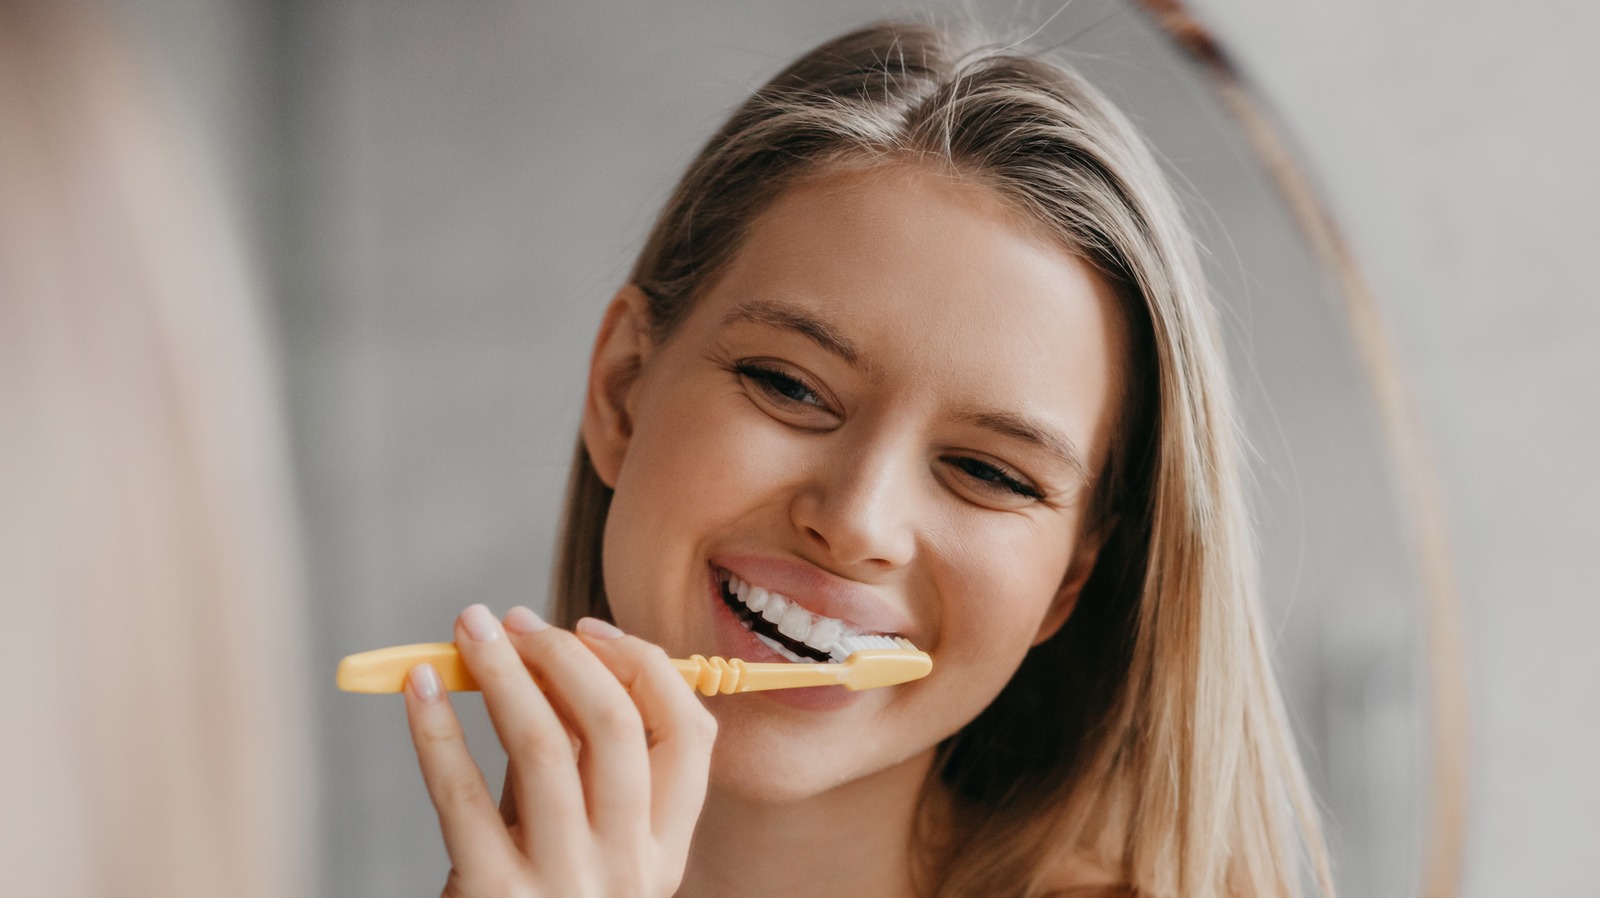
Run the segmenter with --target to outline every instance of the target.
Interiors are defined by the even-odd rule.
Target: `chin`
[[[771,720],[761,720],[726,708],[714,709],[719,722],[718,735],[712,760],[711,787],[721,794],[746,801],[767,804],[791,803],[815,796],[850,778],[845,769],[862,759],[845,757],[836,741],[827,739],[817,732],[777,725]],[[722,697],[721,701],[726,704],[736,701],[763,700],[759,695]]]
[[[932,747],[887,746],[855,735],[772,725],[772,721],[739,714],[719,713],[719,729],[710,778],[711,789],[720,795],[743,803],[778,805],[799,803],[857,783],[864,783],[913,759],[931,758]]]

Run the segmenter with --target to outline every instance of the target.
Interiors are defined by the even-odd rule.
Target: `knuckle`
[[[530,739],[518,755],[518,763],[544,769],[573,765],[576,760],[576,754],[570,737],[554,738],[541,735]]]
[[[626,635],[615,641],[618,647],[641,660],[652,663],[666,659],[667,654],[661,647],[653,643],[632,635]]]
[[[640,866],[636,872],[637,894],[643,895],[670,896],[676,893],[682,881],[686,858],[676,858],[652,844],[652,849],[639,854]]]
[[[609,872],[611,891],[616,894],[647,896],[659,894],[658,890],[653,887],[658,877],[647,857],[636,852],[630,852],[623,858],[619,858]]]
[[[469,666],[480,687],[495,688],[505,683],[512,675],[523,676],[525,672],[520,663],[496,650],[480,652]]]
[[[718,731],[718,722],[716,717],[709,711],[702,707],[696,714],[692,715],[689,730],[698,741],[708,746],[715,741]]]
[[[593,725],[597,735],[608,738],[622,738],[643,732],[642,719],[636,707],[629,701],[622,699],[607,704],[596,710]]]
[[[481,781],[472,777],[457,776],[448,778],[438,784],[437,799],[441,806],[452,808],[462,808],[477,804],[488,797],[487,790]]]
[[[676,673],[672,668],[670,656],[665,649],[658,645],[651,643],[643,643],[643,653],[647,663],[661,670],[667,670]]]
[[[552,629],[543,634],[548,637],[539,648],[543,660],[548,663],[567,664],[581,657],[580,653],[588,653],[589,649],[570,633]]]
[[[420,721],[417,730],[417,739],[425,748],[434,749],[451,743],[457,739],[457,730],[449,720],[435,717]]]

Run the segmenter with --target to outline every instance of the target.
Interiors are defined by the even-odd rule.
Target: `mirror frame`
[[[1287,134],[1211,30],[1177,0],[1127,0],[1201,70],[1229,115],[1240,127],[1250,151],[1262,166],[1337,292],[1380,420],[1383,445],[1397,478],[1403,525],[1411,537],[1419,575],[1426,681],[1423,692],[1428,731],[1423,756],[1428,767],[1424,816],[1424,848],[1419,885],[1420,898],[1454,898],[1459,894],[1464,855],[1467,809],[1470,729],[1462,615],[1442,487],[1412,389],[1368,281],[1349,244],[1294,151]]]

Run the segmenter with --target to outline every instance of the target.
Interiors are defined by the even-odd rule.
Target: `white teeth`
[[[813,615],[797,605],[791,604],[782,617],[778,622],[778,629],[781,634],[797,641],[805,641],[812,628]]]
[[[752,585],[729,572],[727,582],[727,593],[775,627],[785,637],[831,656],[831,661],[842,662],[852,652],[865,648],[893,648],[897,646],[896,637],[864,635],[842,621],[812,613],[783,595]],[[757,637],[788,660],[800,662],[811,660],[797,655],[773,639],[756,632]]]
[[[779,595],[771,595],[761,613],[762,617],[770,623],[777,624],[782,619],[790,604],[788,600]]]
[[[829,618],[823,618],[816,621],[805,638],[807,644],[821,651],[829,651],[843,634],[844,626],[840,621]]]

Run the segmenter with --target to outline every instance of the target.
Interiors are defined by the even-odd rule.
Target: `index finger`
[[[439,819],[442,837],[452,864],[458,870],[490,875],[516,852],[496,810],[480,769],[470,755],[461,726],[431,665],[421,664],[409,671],[404,688],[407,717],[424,782]]]

